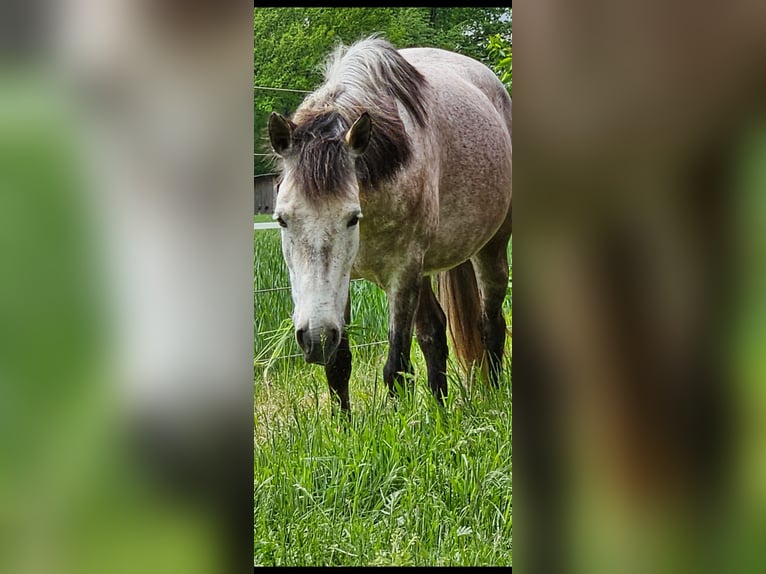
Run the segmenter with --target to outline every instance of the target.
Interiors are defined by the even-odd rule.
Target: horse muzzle
[[[296,339],[303,353],[305,362],[326,365],[332,361],[338,348],[340,341],[340,329],[333,327],[328,328],[310,329],[296,328]]]

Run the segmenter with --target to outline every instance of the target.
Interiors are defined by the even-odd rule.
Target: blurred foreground
[[[518,2],[514,13],[515,209],[514,361],[515,565],[522,572],[763,572],[766,564],[763,535],[766,530],[766,347],[765,280],[766,226],[766,5],[749,1],[713,2],[573,3],[556,0]]]
[[[68,0],[61,2],[5,2],[0,10],[0,263],[0,571],[13,573],[96,572],[200,572],[247,571],[252,565],[252,131],[252,11],[245,2]]]

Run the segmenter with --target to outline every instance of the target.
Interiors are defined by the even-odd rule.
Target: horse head
[[[351,126],[338,113],[316,115],[299,125],[274,112],[269,119],[269,135],[272,149],[282,161],[282,172],[275,204],[274,217],[281,227],[283,255],[288,268],[294,306],[293,317],[296,339],[308,363],[329,364],[340,343],[348,300],[351,268],[359,248],[359,222],[362,216],[358,184],[354,169],[354,159],[365,151],[370,138],[371,124],[369,116],[364,112]]]

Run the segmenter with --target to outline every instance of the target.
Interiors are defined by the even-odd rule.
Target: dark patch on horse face
[[[324,243],[321,248],[319,254],[319,260],[321,264],[322,270],[326,275],[329,271],[331,256],[331,245],[328,243]]]

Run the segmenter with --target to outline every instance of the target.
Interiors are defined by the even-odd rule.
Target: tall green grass
[[[481,379],[467,385],[451,359],[449,365],[449,395],[444,407],[438,407],[427,388],[425,363],[417,343],[413,343],[414,392],[406,397],[391,400],[381,376],[388,344],[353,347],[387,339],[387,302],[384,294],[370,282],[352,282],[352,344],[353,366],[350,387],[352,416],[349,424],[333,416],[323,367],[305,364],[301,357],[277,359],[280,355],[298,354],[289,319],[292,306],[289,290],[256,293],[254,324],[256,361],[254,395],[254,565],[510,565],[512,560],[512,427],[511,341],[509,336],[508,357],[498,390],[489,388]],[[254,233],[254,290],[290,285],[280,250],[278,229]],[[510,284],[506,312],[510,324]]]
[[[423,366],[419,356],[414,396],[391,401],[380,380],[378,365],[361,363],[355,370],[352,386],[352,418],[348,425],[332,417],[321,368],[307,368],[307,374],[281,378],[256,389],[254,480],[254,565],[510,565],[512,560],[512,394],[509,368],[496,392],[480,383],[468,390],[452,375],[446,407],[438,407],[426,387]]]

